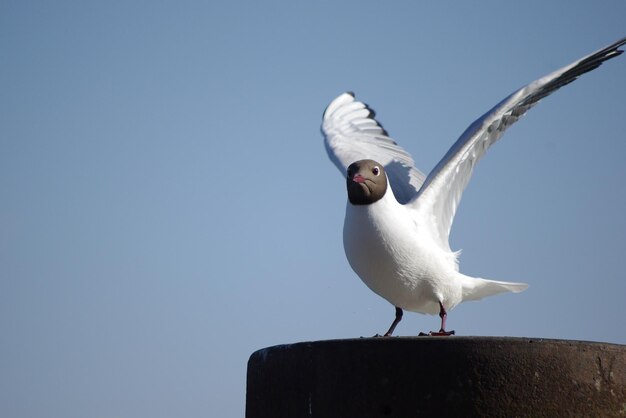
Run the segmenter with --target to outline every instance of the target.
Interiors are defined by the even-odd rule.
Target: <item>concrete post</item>
[[[539,417],[579,416],[594,417],[626,416],[626,346],[611,344],[576,341],[519,338],[467,337],[391,337],[307,342],[266,348],[253,353],[248,364],[246,418],[340,417],[345,418],[438,416]]]

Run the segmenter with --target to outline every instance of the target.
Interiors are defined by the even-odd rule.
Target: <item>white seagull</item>
[[[356,101],[352,93],[340,94],[325,110],[321,128],[329,158],[346,178],[348,195],[343,232],[345,254],[353,270],[369,288],[396,307],[395,319],[384,336],[390,336],[401,319],[404,310],[441,316],[441,329],[429,335],[450,335],[455,331],[446,331],[447,312],[463,301],[475,300],[505,292],[522,292],[528,284],[497,281],[467,276],[459,272],[458,253],[449,248],[449,234],[457,207],[474,167],[490,146],[500,138],[505,130],[542,99],[581,75],[598,67],[605,61],[623,53],[618,48],[626,43],[624,38],[608,46],[515,91],[470,125],[427,177],[417,169],[411,156],[393,140],[374,118],[374,112],[364,103]]]

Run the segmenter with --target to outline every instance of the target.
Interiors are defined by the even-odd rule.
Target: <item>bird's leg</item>
[[[442,303],[440,301],[439,303],[440,307],[440,311],[439,315],[441,319],[441,327],[439,332],[445,332],[445,325],[447,317],[447,313]]]
[[[397,325],[401,320],[403,315],[403,312],[401,308],[397,307],[395,307],[395,318],[391,325],[389,329],[384,335],[384,337],[386,337],[391,336],[394,330]]]
[[[445,328],[446,321],[447,317],[447,313],[442,303],[440,301],[439,303],[440,307],[440,311],[439,315],[441,319],[441,328],[439,332],[430,332],[429,335],[434,336],[447,336],[454,335],[456,331],[446,331]]]

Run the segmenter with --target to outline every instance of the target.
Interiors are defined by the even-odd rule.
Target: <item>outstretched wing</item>
[[[363,159],[372,159],[382,164],[385,168],[392,189],[397,200],[404,204],[415,197],[424,180],[425,175],[415,168],[413,159],[408,153],[389,137],[387,133],[374,118],[375,114],[367,105],[356,100],[353,94],[348,92],[340,95],[329,104],[324,113],[321,129],[325,139],[325,146],[330,159],[345,177],[348,166],[353,162]]]
[[[468,127],[428,176],[414,200],[408,203],[417,211],[417,216],[422,219],[428,219],[428,226],[432,228],[431,232],[441,246],[449,250],[448,237],[455,213],[463,192],[471,176],[474,167],[490,146],[497,141],[508,128],[543,98],[573,81],[581,75],[598,67],[605,61],[620,55],[623,51],[617,49],[626,43],[626,37],[608,46],[521,88],[506,98]]]

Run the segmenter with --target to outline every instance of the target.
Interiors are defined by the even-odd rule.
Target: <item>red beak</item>
[[[366,180],[362,175],[357,173],[353,176],[352,180],[357,183],[364,183]]]

